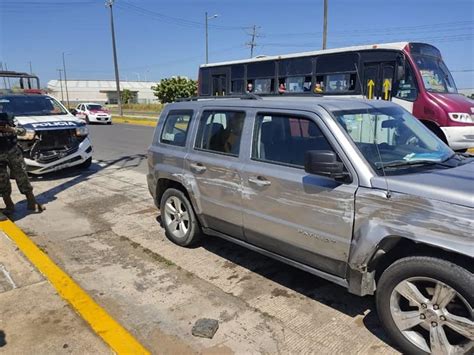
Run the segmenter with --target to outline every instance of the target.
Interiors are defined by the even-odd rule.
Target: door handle
[[[260,187],[270,186],[271,185],[271,181],[268,180],[261,176],[257,176],[259,177],[251,177],[248,179],[249,183],[250,183],[254,184]]]
[[[194,172],[198,173],[202,173],[206,171],[207,169],[203,164],[199,163],[192,163],[191,162],[190,167]]]

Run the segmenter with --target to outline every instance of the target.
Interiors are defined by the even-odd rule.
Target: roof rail
[[[213,96],[199,96],[184,98],[180,98],[175,101],[180,102],[193,101],[204,100],[225,99],[238,99],[236,98],[243,100],[263,100],[261,99],[263,98],[258,95],[251,93],[245,93],[247,94],[235,95]]]
[[[303,92],[285,92],[283,93],[265,93],[259,94],[260,96],[265,97],[324,97],[325,95],[321,93]]]

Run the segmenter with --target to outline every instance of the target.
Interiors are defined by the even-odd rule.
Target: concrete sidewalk
[[[56,354],[60,353],[81,354],[87,353],[102,354],[108,354],[112,353],[108,346],[92,331],[84,320],[76,314],[68,304],[57,294],[52,286],[31,264],[18,249],[14,243],[0,230],[0,354],[24,354],[28,353],[41,354]]]

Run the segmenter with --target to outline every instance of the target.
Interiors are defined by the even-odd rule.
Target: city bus
[[[317,94],[331,96],[350,96],[378,100],[390,100],[399,104],[419,119],[439,137],[454,149],[460,151],[474,147],[474,101],[459,94],[451,74],[442,59],[440,51],[434,46],[423,43],[402,42],[359,46],[275,56],[260,56],[250,59],[200,65],[198,91],[199,96],[239,95],[250,92],[261,95],[308,95]]]

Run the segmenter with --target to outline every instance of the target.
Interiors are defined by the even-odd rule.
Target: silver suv
[[[467,155],[457,155],[408,112],[393,103],[352,99],[259,97],[250,96],[246,98],[191,100],[167,105],[160,118],[148,155],[149,171],[147,176],[149,189],[160,211],[167,237],[176,244],[186,246],[196,243],[203,235],[217,236],[309,272],[347,288],[350,292],[361,296],[375,294],[378,313],[384,328],[404,353],[472,353],[474,349],[474,278],[473,274],[474,188],[474,158]]]

